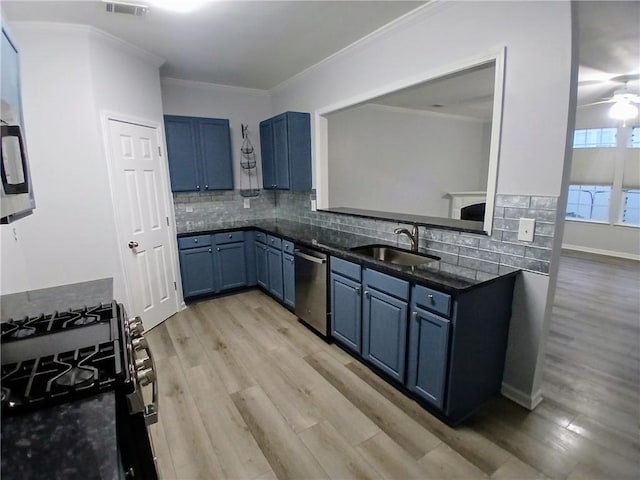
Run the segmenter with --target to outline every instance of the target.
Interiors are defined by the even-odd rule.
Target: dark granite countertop
[[[116,409],[115,392],[107,392],[90,398],[43,409],[30,413],[2,419],[1,434],[1,479],[8,480],[115,480],[120,478],[116,431]]]
[[[488,280],[479,280],[458,276],[441,270],[441,261],[415,267],[408,267],[375,260],[369,257],[350,251],[353,247],[372,244],[391,244],[372,238],[332,229],[324,228],[308,224],[282,220],[267,219],[267,220],[232,221],[218,224],[215,229],[202,231],[179,232],[178,237],[182,237],[200,234],[208,234],[241,229],[255,229],[280,236],[297,244],[317,249],[328,254],[388,273],[401,278],[445,291],[454,295],[500,279],[517,274],[517,271]]]
[[[375,210],[359,209],[344,207],[332,207],[332,208],[320,210],[332,213],[374,219],[379,219],[402,223],[408,223],[428,227],[437,227],[438,229],[451,230],[472,233],[485,234],[483,227],[483,222],[477,221],[454,219],[439,217],[435,217],[395,212],[388,212]]]
[[[113,299],[113,280],[109,278],[95,280],[18,293],[4,295],[0,296],[0,321],[6,321],[10,319],[19,319],[29,316],[35,316],[40,314],[98,305],[102,303],[110,303]]]

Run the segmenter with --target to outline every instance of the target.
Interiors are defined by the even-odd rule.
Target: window
[[[569,189],[568,203],[567,204],[566,218],[607,222],[609,217],[609,208],[612,189],[610,185],[571,185]]]
[[[636,126],[631,129],[631,134],[629,137],[628,144],[628,148],[640,148],[640,127]]]
[[[621,222],[624,224],[640,226],[640,189],[627,189],[623,190]]]
[[[617,128],[593,128],[591,129],[583,129],[575,130],[574,137],[573,148],[607,148],[616,147],[616,140]]]

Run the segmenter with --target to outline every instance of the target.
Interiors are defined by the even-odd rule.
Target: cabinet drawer
[[[195,236],[184,237],[178,238],[178,245],[179,249],[185,249],[211,245],[211,235],[199,235]]]
[[[350,278],[359,282],[361,281],[361,266],[357,264],[340,259],[341,258],[331,257],[330,262],[332,272],[338,273],[346,277]]]
[[[382,273],[371,269],[365,269],[363,275],[363,282],[366,287],[371,287],[400,299],[407,301],[409,298],[409,282]]]
[[[267,243],[267,234],[266,234],[262,232],[256,232],[255,235],[255,240],[258,242],[265,244]]]
[[[413,300],[417,305],[426,309],[443,315],[448,317],[450,316],[451,300],[450,295],[423,286],[415,285],[413,291]]]
[[[282,248],[283,252],[291,254],[295,253],[294,252],[294,245],[292,242],[285,240],[283,240],[282,243]]]
[[[239,242],[244,241],[244,231],[236,231],[238,232],[233,232],[219,233],[214,235],[214,240],[217,245],[228,243]]]
[[[282,242],[281,238],[272,235],[268,235],[267,240],[267,244],[271,247],[281,250],[282,246]]]

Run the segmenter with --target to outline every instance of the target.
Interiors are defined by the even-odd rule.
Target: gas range
[[[121,454],[126,479],[138,473],[135,478],[157,478],[152,457],[139,463],[140,447],[147,458],[152,450],[145,427],[157,420],[157,384],[152,355],[143,333],[142,321],[138,318],[128,320],[123,305],[112,303],[10,320],[1,324],[1,371],[0,380],[2,417],[7,418],[94,397],[104,392],[114,392],[119,406],[117,423],[119,442],[128,444]],[[131,438],[139,439],[138,445],[131,445]],[[150,402],[147,394],[151,389]],[[138,432],[131,431],[134,426]]]

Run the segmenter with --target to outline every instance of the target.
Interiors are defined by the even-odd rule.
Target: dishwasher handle
[[[325,264],[326,262],[326,258],[321,258],[312,256],[305,253],[304,253],[298,249],[297,248],[294,252],[294,256],[300,257],[311,262],[319,264]]]

